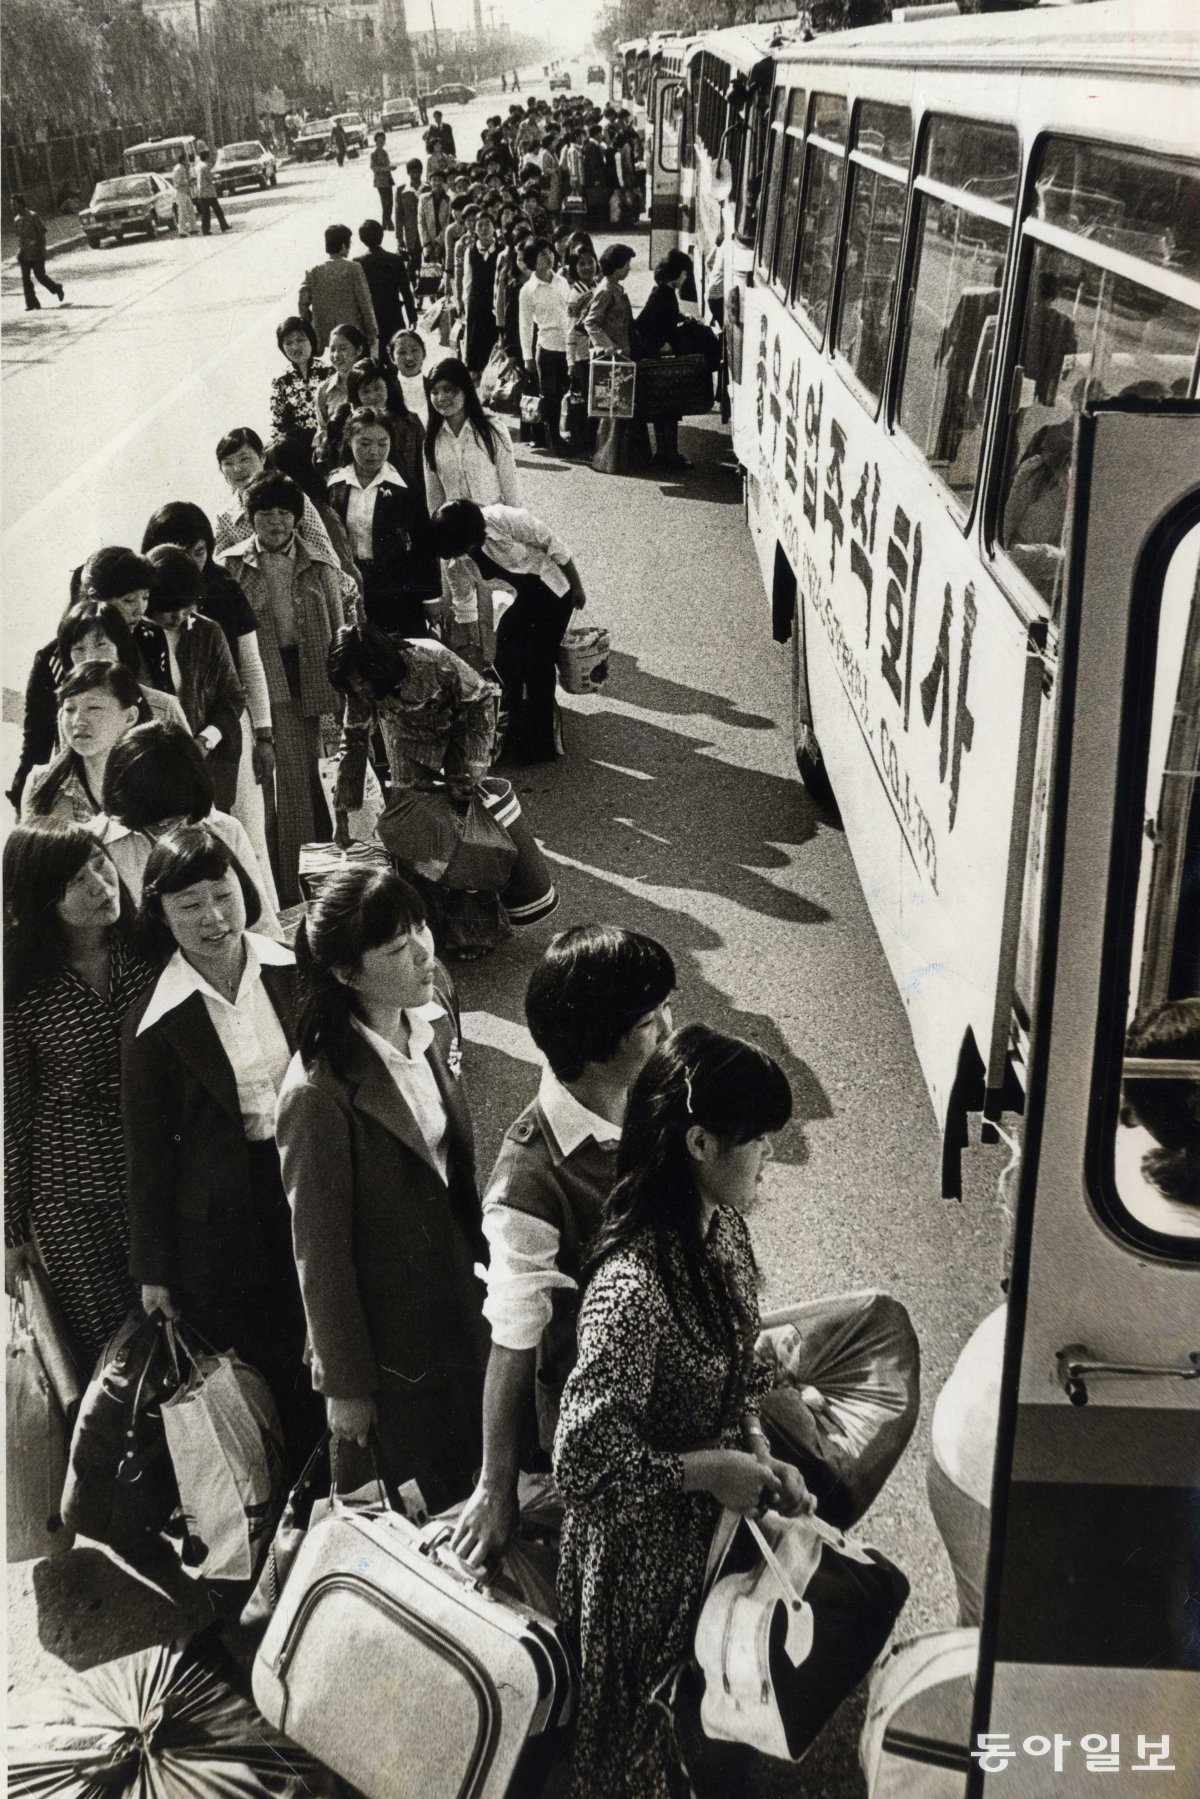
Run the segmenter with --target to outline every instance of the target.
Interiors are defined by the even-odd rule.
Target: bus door
[[[1169,1799],[1200,1793],[1200,1187],[1200,407],[1194,401],[1135,410],[1118,402],[1082,416],[1061,657],[1027,1115],[1015,1233],[988,1574],[967,1792],[969,1799],[1094,1795],[1098,1773],[1118,1773],[1112,1792],[1142,1791],[1133,1774],[1157,1774],[1146,1790]]]
[[[681,165],[680,147],[684,88],[681,80],[669,79],[654,84],[649,97],[651,136],[647,194],[650,222],[650,240],[649,259],[651,268],[671,250],[678,248],[680,243]]]

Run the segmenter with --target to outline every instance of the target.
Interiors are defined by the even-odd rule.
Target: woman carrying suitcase
[[[572,1799],[654,1799],[689,1790],[679,1774],[667,1715],[651,1698],[672,1665],[690,1655],[709,1547],[721,1506],[751,1512],[765,1499],[783,1513],[813,1509],[799,1472],[771,1456],[758,1417],[758,1397],[772,1378],[753,1355],[759,1328],[756,1264],[742,1211],[753,1203],[773,1134],[787,1124],[793,1104],[784,1072],[763,1051],[697,1023],[674,1033],[649,1059],[630,1090],[617,1160],[617,1179],[595,1239],[578,1331],[578,1359],[564,1389],[553,1469],[566,1506],[558,1587],[562,1610],[580,1656],[581,1682]]]
[[[431,1511],[468,1495],[481,1459],[481,1404],[489,1338],[473,1263],[484,1256],[470,1111],[461,1082],[455,1031],[420,899],[414,889],[392,872],[360,866],[335,873],[323,883],[297,935],[296,952],[301,984],[298,1047],[279,1096],[277,1135],[311,1347],[313,1385],[324,1398],[330,1428],[338,1441],[341,1484],[356,1484],[345,1465],[375,1426],[387,1466],[398,1480],[415,1478]]]

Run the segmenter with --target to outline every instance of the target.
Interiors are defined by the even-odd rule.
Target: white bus
[[[724,241],[726,359],[732,430],[774,637],[790,644],[796,761],[817,797],[837,805],[944,1135],[944,1191],[954,1193],[971,1114],[1011,1134],[1020,1162],[985,1609],[973,1729],[1008,1749],[923,1758],[956,1774],[946,1791],[1086,1794],[1094,1768],[1079,1746],[1105,1736],[1094,1767],[1161,1772],[1158,1792],[1200,1791],[1200,1566],[1200,657],[1200,17],[1186,0],[1098,0],[1095,5],[903,22],[806,41],[799,30],[713,32],[690,45],[697,251],[707,206]],[[718,138],[698,123],[705,89],[725,83]]]

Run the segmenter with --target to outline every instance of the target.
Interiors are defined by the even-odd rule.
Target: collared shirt
[[[578,1282],[559,1268],[560,1231],[552,1222],[508,1204],[506,1180],[494,1177],[484,1201],[482,1226],[491,1251],[483,1310],[496,1344],[515,1350],[536,1349],[553,1314],[553,1293],[556,1288],[574,1290]],[[539,1111],[563,1161],[590,1143],[613,1147],[620,1140],[620,1128],[584,1107],[547,1067],[543,1072],[538,1095]],[[504,1167],[503,1155],[496,1171]]]
[[[286,1036],[262,979],[262,965],[292,966],[295,958],[288,947],[251,932],[244,932],[245,967],[233,1002],[217,992],[177,949],[163,971],[137,1030],[139,1036],[195,993],[199,993],[234,1074],[246,1138],[254,1143],[274,1139],[276,1102],[291,1056]]]
[[[420,418],[423,425],[427,425],[429,418],[429,404],[424,375],[419,373],[409,378],[398,373],[399,387],[406,407],[412,413]]]
[[[538,346],[547,352],[566,353],[569,322],[568,308],[571,297],[571,289],[565,278],[557,272],[546,282],[534,275],[521,287],[518,306],[522,356],[527,363],[534,356],[534,329],[536,325]]]
[[[434,467],[426,466],[427,501],[431,513],[444,502],[453,499],[468,499],[485,508],[495,504],[515,506],[519,503],[518,475],[510,437],[504,425],[499,425],[494,462],[475,426],[468,422],[457,436],[448,424],[439,429],[434,444]]]
[[[448,1179],[447,1115],[437,1080],[426,1053],[434,1038],[433,1020],[444,1015],[444,1009],[434,1000],[422,1006],[405,1010],[404,1015],[409,1027],[408,1052],[403,1052],[356,1017],[352,1020],[353,1027],[380,1058],[417,1124],[444,1181]]]
[[[379,472],[364,488],[351,462],[336,470],[328,479],[328,485],[344,484],[350,489],[345,521],[355,559],[360,563],[373,561],[373,524],[376,502],[380,487],[388,483],[405,489],[406,483],[389,462],[385,462]]]
[[[571,586],[562,566],[572,558],[569,548],[553,534],[549,527],[526,509],[502,504],[487,504],[482,506],[486,527],[484,551],[498,566],[513,574],[533,573],[558,597],[564,597]]]

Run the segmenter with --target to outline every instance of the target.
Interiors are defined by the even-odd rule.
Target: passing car
[[[160,231],[176,228],[177,218],[174,187],[162,176],[148,172],[106,178],[97,183],[88,205],[79,214],[89,247],[97,250],[108,236],[121,243],[127,233],[138,232],[154,237]]]
[[[421,122],[417,101],[410,96],[388,100],[383,107],[380,120],[380,128],[385,131],[411,126],[418,126]]]
[[[587,79],[589,84],[607,84],[607,70],[601,65],[592,65],[588,67]]]
[[[448,83],[422,96],[428,108],[449,104],[466,104],[475,98],[475,90],[464,84]]]
[[[213,173],[218,196],[223,198],[243,187],[257,187],[264,190],[277,184],[277,168],[275,156],[258,140],[248,140],[222,146],[218,151],[213,166]]]
[[[552,92],[556,88],[571,90],[572,82],[570,73],[564,69],[551,74],[549,81],[549,88]]]
[[[297,161],[314,161],[322,159],[329,147],[333,122],[331,118],[307,121],[303,124],[296,138],[293,148]]]
[[[356,112],[347,112],[334,116],[334,121],[341,124],[345,135],[347,150],[364,149],[367,141],[367,127],[362,115]]]

